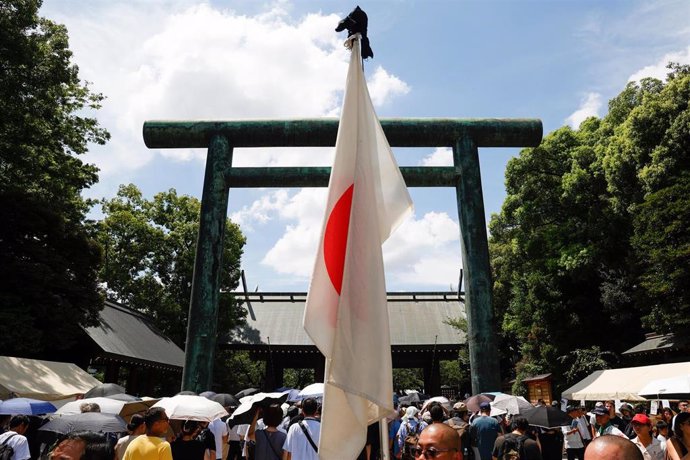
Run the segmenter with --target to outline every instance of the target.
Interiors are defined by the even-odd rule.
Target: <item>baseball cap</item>
[[[568,405],[566,409],[566,413],[569,413],[580,409],[580,406],[578,405]]]
[[[491,407],[490,403],[488,402],[482,402],[479,406],[480,410],[489,410]]]
[[[592,411],[593,414],[598,415],[609,415],[609,411],[604,407],[595,407]]]
[[[632,419],[632,423],[638,423],[648,425],[652,424],[651,423],[649,417],[644,414],[636,414]]]

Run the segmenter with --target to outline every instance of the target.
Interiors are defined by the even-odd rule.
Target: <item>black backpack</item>
[[[518,436],[512,433],[504,435],[504,441],[499,452],[498,459],[501,460],[520,460],[525,458],[524,451],[524,443],[528,438],[526,435]]]
[[[9,435],[1,445],[0,443],[0,460],[9,460],[13,457],[14,451],[13,447],[7,444],[12,437],[16,435],[16,433],[12,433],[14,434]]]

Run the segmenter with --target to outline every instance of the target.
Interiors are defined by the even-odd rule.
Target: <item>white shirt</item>
[[[6,444],[14,449],[14,453],[10,460],[27,460],[31,458],[28,442],[26,437],[10,430],[0,435],[0,444],[4,444],[6,440]]]
[[[219,417],[210,423],[209,426],[210,431],[214,434],[215,439],[215,443],[216,459],[222,459],[223,450],[223,437],[228,435],[228,428],[225,422],[223,422]]]
[[[561,429],[564,435],[565,447],[567,449],[580,449],[584,447],[582,440],[578,431],[568,434],[573,428],[571,423],[571,426],[562,426]],[[573,419],[574,424],[577,424],[577,419]]]
[[[313,449],[301,427],[300,424],[306,427],[315,445],[318,446],[320,433],[320,422],[311,418],[306,418],[302,421],[294,424],[289,429],[283,449],[291,454],[293,460],[319,460],[318,453]]]
[[[631,441],[636,444],[642,453],[645,460],[664,460],[665,454],[664,450],[662,450],[661,444],[658,439],[652,438],[651,443],[647,446],[645,446],[640,442],[639,437],[634,437]]]
[[[587,440],[591,440],[591,433],[589,429],[588,428],[587,422],[584,416],[582,416],[577,419],[578,421],[578,428],[582,437],[582,439]]]

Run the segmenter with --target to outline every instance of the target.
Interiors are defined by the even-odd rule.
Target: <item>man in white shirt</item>
[[[585,449],[592,439],[592,434],[590,426],[585,415],[586,415],[585,406],[579,406],[577,421],[578,419],[578,427]]]
[[[31,457],[28,441],[24,435],[29,427],[29,418],[24,415],[16,415],[11,418],[8,431],[0,435],[0,444],[6,445],[12,447],[14,452],[10,460],[29,460]]]
[[[584,444],[579,429],[579,423],[578,419],[579,413],[579,406],[567,406],[567,414],[573,419],[570,425],[561,427],[564,437],[566,451],[568,460],[572,460],[576,459],[580,460],[584,460]]]
[[[596,422],[595,438],[605,435],[614,435],[627,438],[625,434],[611,423],[609,410],[605,407],[595,407],[592,412],[594,414]]]
[[[317,449],[319,441],[320,431],[320,422],[315,416],[319,407],[315,399],[308,398],[303,401],[302,410],[304,416],[303,420],[293,424],[290,428],[283,448],[286,452],[286,456],[287,460],[319,460]]]
[[[213,433],[215,441],[215,456],[216,460],[223,460],[227,455],[227,450],[224,451],[225,446],[227,446],[229,433],[228,428],[225,422],[219,418],[217,418],[210,423],[208,429]]]

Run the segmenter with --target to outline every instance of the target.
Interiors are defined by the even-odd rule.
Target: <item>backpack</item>
[[[525,435],[520,436],[510,433],[504,436],[504,441],[498,453],[499,460],[520,460],[525,458],[523,446],[524,442],[529,438]]]
[[[402,450],[402,460],[413,460],[415,457],[414,451],[417,445],[418,441],[421,424],[418,422],[413,429],[408,422],[404,425],[406,425],[407,434],[404,440],[404,444]]]
[[[6,443],[13,437],[17,434],[15,433],[8,436],[2,444],[0,444],[0,460],[11,460],[14,454],[14,448]]]

